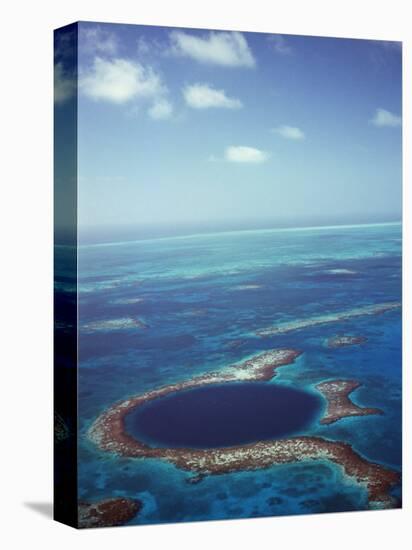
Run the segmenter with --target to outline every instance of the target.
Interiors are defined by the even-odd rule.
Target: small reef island
[[[242,362],[225,368],[143,393],[113,405],[106,410],[93,422],[88,431],[88,436],[101,450],[111,452],[125,457],[162,459],[194,474],[188,482],[194,483],[201,481],[204,476],[267,468],[277,464],[294,463],[313,460],[327,460],[342,467],[344,474],[367,488],[369,508],[392,508],[398,505],[397,499],[391,495],[391,489],[400,482],[400,474],[379,464],[370,462],[358,453],[348,443],[305,435],[257,441],[245,444],[214,448],[164,447],[153,446],[131,435],[126,428],[126,418],[137,409],[174,393],[212,385],[245,382],[267,382],[276,376],[276,372],[280,367],[293,364],[302,352],[291,349],[273,349],[257,355]],[[314,388],[326,399],[326,412],[319,423],[328,424],[350,416],[362,416],[382,413],[377,409],[363,408],[353,403],[348,395],[360,385],[356,381],[335,380],[322,382]]]
[[[329,339],[326,344],[329,348],[333,349],[351,346],[357,345],[361,345],[367,342],[367,338],[362,336],[341,335],[343,336],[336,336]]]
[[[327,412],[320,421],[321,424],[331,424],[343,418],[353,416],[363,416],[379,414],[384,414],[380,409],[374,408],[361,407],[355,404],[350,400],[349,395],[361,385],[355,380],[334,380],[332,381],[327,381],[317,385],[316,388],[320,391],[327,401]]]

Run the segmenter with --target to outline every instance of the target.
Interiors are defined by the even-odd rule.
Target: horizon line
[[[288,232],[294,232],[316,230],[322,230],[333,229],[333,230],[388,226],[402,225],[402,220],[397,221],[366,223],[317,226],[285,227],[258,229],[251,229],[227,230],[208,232],[196,233],[184,235],[180,235],[157,237],[151,237],[144,239],[139,239],[116,241],[97,243],[79,244],[79,240],[77,237],[77,244],[78,248],[89,248],[111,246],[120,246],[128,244],[135,244],[174,240],[190,239],[197,238],[219,236],[223,234],[230,235],[242,233],[245,234],[255,233]],[[56,247],[71,247],[72,245],[57,244]]]

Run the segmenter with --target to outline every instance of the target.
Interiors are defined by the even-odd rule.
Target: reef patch
[[[387,302],[385,303],[363,306],[349,310],[297,320],[295,321],[281,323],[277,325],[256,331],[257,336],[266,337],[281,334],[325,324],[341,322],[354,318],[363,316],[383,314],[383,313],[400,308],[402,304],[399,302]]]
[[[330,424],[346,417],[363,416],[383,414],[383,411],[377,408],[361,407],[352,402],[349,396],[354,390],[358,388],[361,384],[354,380],[334,380],[320,383],[315,387],[320,391],[327,401],[327,408],[326,413],[320,421],[321,424]]]
[[[137,297],[133,298],[120,298],[112,301],[111,303],[118,305],[133,305],[139,303],[144,302],[144,299],[140,297]]]
[[[98,321],[94,321],[87,323],[82,326],[82,331],[89,333],[99,332],[116,331],[135,329],[144,329],[148,327],[142,320],[135,318],[125,317],[127,318],[111,319]]]
[[[135,517],[142,507],[142,503],[138,500],[126,498],[113,498],[103,500],[93,503],[89,503],[80,501],[78,507],[78,528],[106,527],[123,525]]]
[[[343,335],[339,336],[335,336],[327,340],[327,347],[334,349],[334,348],[338,348],[356,345],[361,345],[367,342],[367,338],[362,336]]]
[[[355,271],[350,269],[342,268],[337,268],[333,269],[330,269],[325,271],[325,273],[333,275],[355,275],[358,273]]]
[[[232,288],[231,290],[234,291],[238,291],[257,290],[263,288],[263,285],[257,284],[240,284],[242,285],[237,285]]]

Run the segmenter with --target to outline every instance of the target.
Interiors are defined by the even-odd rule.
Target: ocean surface
[[[322,460],[208,477],[197,484],[186,483],[191,474],[158,459],[129,459],[98,450],[86,437],[87,429],[100,413],[117,401],[174,382],[178,382],[240,362],[267,349],[292,348],[303,352],[294,364],[279,368],[271,383],[314,394],[317,382],[340,378],[357,380],[363,385],[352,394],[353,401],[361,406],[382,408],[384,415],[347,418],[326,426],[319,423],[325,401],[297,433],[347,442],[369,460],[401,471],[401,308],[379,314],[352,316],[338,322],[335,315],[371,305],[401,301],[401,224],[376,225],[228,232],[80,246],[78,259],[79,295],[79,461],[78,480],[79,498],[88,502],[121,495],[141,500],[144,508],[132,522],[136,524],[359,510],[367,509],[366,489],[345,477],[340,467]],[[368,339],[364,344],[337,348],[327,347],[327,339],[343,335],[360,336]],[[294,329],[261,337],[258,331],[286,324]],[[330,321],[301,327],[292,323],[328,316]],[[57,282],[62,294],[74,291],[63,275]],[[400,497],[400,486],[394,492]]]

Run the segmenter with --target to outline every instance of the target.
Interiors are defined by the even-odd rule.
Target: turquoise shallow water
[[[358,405],[381,408],[384,415],[345,419],[324,427],[315,419],[302,433],[348,442],[367,459],[401,470],[401,310],[397,309],[378,315],[360,316],[261,338],[257,334],[260,330],[283,323],[342,312],[365,306],[401,301],[401,225],[392,225],[320,229],[237,232],[80,247],[79,256],[79,361],[79,496],[86,501],[121,495],[138,498],[144,502],[142,513],[131,523],[145,523],[323,512],[363,509],[367,506],[365,489],[344,478],[340,467],[321,461],[269,468],[265,470],[207,477],[198,484],[188,484],[189,474],[161,461],[127,459],[100,452],[85,437],[86,430],[99,413],[116,401],[156,387],[222,368],[268,349],[287,347],[304,352],[295,364],[279,369],[277,377],[270,382],[314,392],[317,382],[337,378],[357,379],[363,385],[351,396]],[[364,336],[368,339],[364,345],[333,349],[326,346],[327,338],[343,334]],[[63,276],[58,283],[63,293],[68,291]]]

